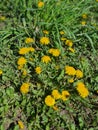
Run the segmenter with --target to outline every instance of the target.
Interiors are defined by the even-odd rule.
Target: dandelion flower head
[[[4,16],[0,16],[0,20],[3,21],[7,20],[6,19],[6,17]]]
[[[84,19],[88,18],[87,17],[87,14],[83,14],[82,17]]]
[[[60,31],[60,34],[63,35],[66,33],[64,31]]]
[[[52,91],[52,95],[54,98],[55,99],[60,99],[61,98],[61,94],[57,91],[59,90],[56,90],[56,89]]]
[[[36,50],[32,47],[30,47],[26,48],[28,47],[24,47],[19,50],[19,54],[23,55],[29,53],[30,51],[33,52]]]
[[[46,55],[42,57],[41,60],[42,62],[47,63],[51,61],[51,58],[48,56]]]
[[[24,125],[22,121],[18,121],[18,126],[19,124],[20,129],[24,129]]]
[[[40,68],[39,66],[35,68],[35,72],[38,74],[40,74],[42,71],[41,66]]]
[[[54,110],[58,110],[58,107],[57,106],[53,106],[53,107]]]
[[[44,2],[40,1],[39,3],[38,1],[38,7],[40,8],[44,6]]]
[[[49,51],[49,53],[56,57],[58,57],[60,54],[60,50],[59,49],[55,49],[51,48]]]
[[[84,27],[86,25],[86,21],[82,21],[81,23]]]
[[[26,64],[27,60],[23,57],[20,57],[17,62],[17,64],[21,66],[25,64]]]
[[[44,35],[45,34],[49,34],[50,33],[46,30],[43,30]]]
[[[73,83],[74,81],[74,79],[72,78],[68,80],[69,83]]]
[[[27,75],[27,72],[25,68],[22,73],[24,77],[25,76]]]
[[[28,43],[33,43],[34,41],[34,39],[29,37],[30,38],[26,38],[25,41],[25,43],[30,44]]]
[[[83,76],[83,72],[82,71],[78,69],[77,71],[76,69],[76,77],[78,78],[82,78]]]
[[[73,53],[76,51],[74,49],[70,47],[69,50],[70,51]]]
[[[79,92],[80,96],[84,98],[88,96],[89,95],[89,91],[88,90],[85,86],[84,83],[80,82],[78,82],[77,85],[76,90]]]
[[[0,71],[0,75],[2,75],[3,71],[1,69]]]
[[[67,46],[72,47],[73,43],[71,40],[66,40],[65,43]]]
[[[29,85],[30,87],[29,83],[23,83],[20,88],[20,92],[24,94],[28,93],[29,91]]]
[[[40,43],[44,45],[48,45],[50,42],[49,38],[47,37],[41,37],[40,39]]]
[[[28,50],[30,52],[34,52],[36,50],[32,47],[29,47]]]
[[[68,91],[67,90],[63,90],[65,91],[62,91],[62,93],[61,97],[63,101],[69,100],[68,99],[70,95]]]
[[[55,102],[55,99],[50,95],[48,95],[45,99],[45,104],[48,106],[54,106]]]
[[[19,53],[19,54],[23,54],[21,55],[26,54],[27,54],[29,50],[28,49],[27,47],[22,47],[24,48],[20,48]]]
[[[67,39],[68,38],[62,37],[61,36],[61,41],[66,41]]]
[[[76,71],[73,67],[69,66],[65,66],[65,72],[66,74],[74,76],[76,73]]]

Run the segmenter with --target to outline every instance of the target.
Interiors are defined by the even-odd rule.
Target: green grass
[[[98,65],[98,15],[98,2],[90,0],[72,0],[44,0],[44,7],[38,9],[38,0],[33,1],[31,0],[25,1],[27,0],[2,0],[2,3],[0,5],[0,16],[6,17],[5,21],[0,18],[0,70],[4,71],[0,77],[0,130],[20,130],[18,123],[19,119],[23,122],[25,130],[98,130]],[[70,95],[69,99],[67,101],[57,100],[56,103],[58,110],[54,110],[53,107],[50,107],[45,104],[45,98],[47,95],[51,95],[51,93],[54,89],[58,89],[60,93],[64,90],[69,91]],[[21,55],[19,53],[19,49],[23,47],[34,47],[36,52],[23,55],[27,60],[27,64],[23,68],[27,70],[27,75],[23,77],[22,71],[18,69],[17,61]],[[66,75],[64,69],[66,65],[72,66],[76,69],[80,69],[83,73],[83,78],[79,79],[76,79],[74,83],[70,84],[68,80],[71,76]],[[89,91],[89,96],[83,99],[76,90],[76,85],[78,81],[83,81]],[[68,49],[69,47],[61,40],[61,36],[73,41],[73,48],[75,49],[75,53],[70,52]],[[28,94],[22,94],[20,91],[21,84],[25,82],[30,82],[30,88]],[[47,52],[51,48],[59,48],[61,53],[59,57],[54,57]],[[44,36],[49,37],[50,41],[50,45],[44,45],[40,44],[40,38]],[[41,57],[48,54],[51,58],[51,63],[46,64],[41,62]],[[35,42],[34,43],[26,44],[25,41],[26,37],[34,38]],[[35,71],[35,66],[40,66],[42,69],[42,73],[38,75]],[[84,27],[81,23],[82,21],[86,21],[86,25]],[[64,35],[60,35],[60,31],[64,31],[66,33]],[[86,19],[81,18],[83,14],[87,15]],[[49,31],[49,34],[44,34],[43,30]],[[55,69],[55,66],[59,66],[59,69]],[[30,58],[33,58],[33,61],[30,61]]]

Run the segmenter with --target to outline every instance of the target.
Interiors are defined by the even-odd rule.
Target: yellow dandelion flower
[[[29,53],[30,51],[33,52],[36,50],[32,47],[30,47],[26,48],[28,47],[24,47],[19,50],[19,54],[23,55]]]
[[[2,75],[3,71],[1,69],[0,71],[0,75]]]
[[[50,33],[46,30],[43,30],[44,35],[45,34],[49,34]]]
[[[53,53],[54,49],[53,48],[49,49],[48,53],[49,52],[51,55]]]
[[[83,76],[83,72],[82,71],[78,69],[77,71],[76,69],[76,77],[78,78],[82,78]]]
[[[27,71],[24,69],[22,73],[24,77],[25,76],[27,75]]]
[[[61,99],[64,101],[68,100],[68,99],[70,95],[68,91],[64,90],[65,91],[62,91]]]
[[[23,83],[20,88],[20,92],[24,94],[28,93],[29,91],[29,85],[30,87],[29,83]]]
[[[61,98],[61,94],[57,91],[59,90],[57,90],[56,89],[52,91],[52,95],[54,99],[60,99]]]
[[[66,33],[64,31],[60,31],[60,34],[63,35]]]
[[[58,110],[58,107],[57,106],[53,106],[53,107],[54,110]]]
[[[51,48],[50,50],[49,48],[49,53],[56,57],[58,57],[60,54],[60,50],[59,49],[55,49]]]
[[[32,47],[29,47],[28,50],[30,52],[34,52],[36,50]]]
[[[24,129],[24,125],[22,121],[18,121],[18,126],[19,124],[20,129]]]
[[[23,65],[18,65],[18,70],[22,70],[23,69]]]
[[[76,51],[74,49],[70,47],[69,50],[70,51],[73,53]]]
[[[69,83],[73,83],[74,81],[74,79],[72,78],[68,80]]]
[[[0,20],[3,21],[7,20],[6,19],[6,17],[4,16],[0,16]]]
[[[30,38],[26,38],[25,41],[25,43],[29,44],[27,43],[33,43],[34,41],[34,39],[29,37]]]
[[[38,74],[40,74],[42,71],[41,66],[40,68],[39,66],[35,68],[35,72]]]
[[[84,19],[88,18],[87,17],[87,14],[83,14],[82,17]]]
[[[29,58],[31,62],[32,61],[35,60],[33,58]]]
[[[45,57],[44,55],[41,59],[42,62],[47,63],[51,61],[51,58],[50,57],[45,55]]]
[[[48,106],[54,106],[55,102],[55,99],[50,95],[48,95],[45,99],[45,104]]]
[[[27,61],[24,57],[20,57],[17,62],[18,65],[21,66],[25,65]]]
[[[50,42],[49,38],[47,37],[41,37],[40,39],[40,43],[44,45],[48,45]]]
[[[65,43],[67,46],[72,47],[73,43],[71,40],[66,40]]]
[[[86,21],[82,21],[81,23],[84,27],[86,25]]]
[[[89,91],[88,90],[85,86],[84,83],[80,82],[78,82],[77,85],[76,89],[80,95],[80,96],[84,98],[88,96],[89,95]]]
[[[23,54],[21,55],[26,54],[29,52],[29,51],[27,47],[22,47],[24,48],[20,48],[19,53],[19,54]]]
[[[40,8],[44,6],[44,2],[40,1],[39,3],[38,1],[38,7]]]
[[[98,0],[95,1],[98,2]]]
[[[61,37],[61,41],[66,41],[67,39],[68,38]]]
[[[73,67],[69,66],[65,66],[65,72],[66,74],[74,76],[76,73],[76,71]]]
[[[54,50],[52,54],[53,56],[58,57],[60,54],[60,50],[58,49],[54,49]]]

